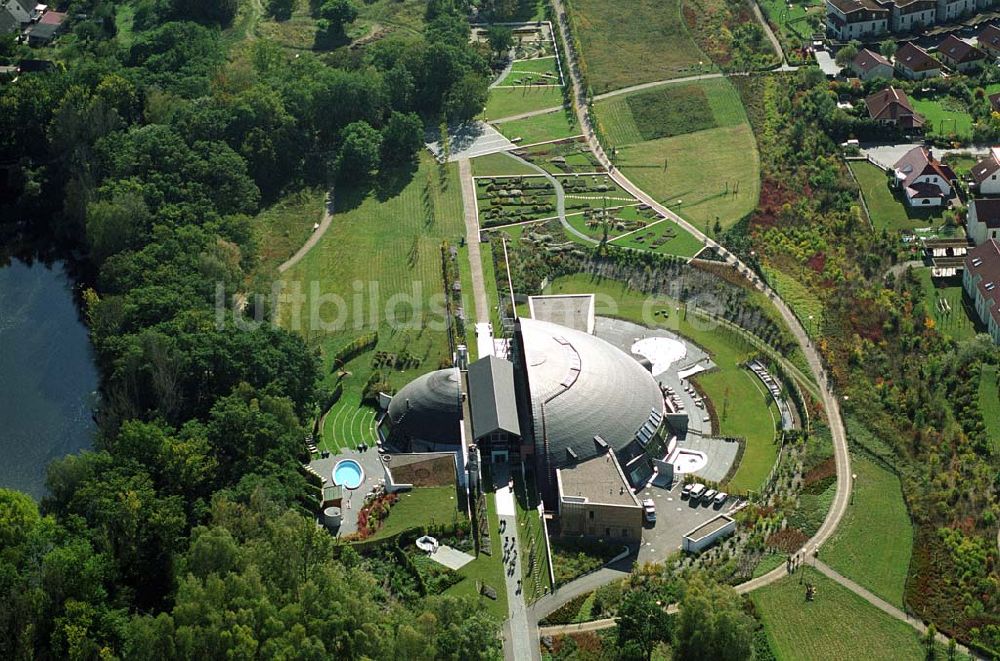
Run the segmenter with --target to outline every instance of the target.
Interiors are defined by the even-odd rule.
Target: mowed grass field
[[[935,209],[912,209],[906,205],[902,197],[896,195],[889,187],[886,173],[878,167],[866,161],[853,161],[849,165],[860,185],[875,230],[880,232],[884,229],[893,232],[928,227],[936,227],[941,225],[944,211],[939,207]]]
[[[563,107],[563,93],[561,87],[543,86],[532,87],[528,86],[519,87],[498,87],[490,89],[484,115],[487,120],[498,119],[543,109]]]
[[[992,451],[995,456],[1000,455],[1000,383],[998,383],[998,373],[997,366],[984,364],[981,369],[981,373],[978,394],[980,409],[990,441]]]
[[[312,233],[315,224],[322,220],[324,209],[325,192],[320,186],[296,191],[285,196],[256,216],[252,224],[257,242],[260,247],[260,263],[256,270],[259,273],[271,273],[283,262],[292,256],[306,241]]]
[[[549,113],[513,121],[500,123],[494,125],[505,137],[522,145],[527,145],[579,135],[581,131],[571,112],[564,109],[560,109]]]
[[[795,574],[773,584],[750,593],[758,614],[762,618],[770,646],[779,661],[805,660],[814,661],[867,661],[873,659],[891,659],[899,661],[916,661],[926,657],[918,633],[908,625],[892,618],[858,596],[809,567],[801,569],[805,580],[815,585],[817,589],[814,601],[805,601],[805,587],[799,583],[800,577]]]
[[[754,137],[741,102],[732,85],[725,78],[675,86],[671,85],[603,100],[596,103],[596,114],[609,148],[617,149],[616,163],[620,171],[641,188],[680,215],[701,228],[713,228],[717,218],[723,229],[730,227],[756,206],[760,188],[759,158]]]
[[[626,2],[608,2],[604,0],[573,0],[570,10],[576,34],[581,44],[587,80],[594,94],[598,94],[642,83],[688,76],[713,70],[713,66],[688,33],[681,12],[682,0],[630,0]]]
[[[821,557],[827,564],[845,576],[849,577],[895,606],[902,608],[905,584],[912,550],[913,530],[910,518],[904,502],[898,476],[863,457],[854,456],[851,461],[852,473],[857,474],[850,506],[833,536],[823,546]]]
[[[471,160],[473,176],[509,176],[539,174],[535,170],[502,152],[477,157]]]
[[[456,246],[465,232],[458,170],[454,163],[441,171],[428,154],[420,153],[419,165],[404,173],[384,173],[375,190],[353,190],[342,185],[336,192],[334,221],[317,245],[294,267],[282,276],[286,292],[299,288],[306,300],[297,310],[286,305],[279,316],[284,327],[302,334],[310,346],[320,348],[325,371],[324,387],[333,388],[338,376],[331,371],[330,357],[339,348],[367,332],[378,330],[378,350],[399,354],[405,351],[418,359],[420,365],[403,370],[385,369],[383,375],[396,390],[418,375],[438,368],[450,355],[443,315],[444,286],[441,268],[441,243],[446,240]],[[325,430],[355,430],[365,436],[357,440],[350,434],[330,440],[334,443],[353,445],[368,438],[366,413],[356,415],[361,388],[372,372],[372,352],[349,362],[344,397],[326,419]]]
[[[454,596],[469,596],[478,600],[479,607],[489,611],[501,620],[508,619],[506,587],[504,573],[505,569],[502,559],[503,541],[499,532],[499,520],[496,510],[494,493],[486,493],[489,534],[491,538],[492,555],[481,553],[471,562],[457,571],[465,579],[445,590],[444,594]],[[497,600],[492,600],[477,591],[477,582],[484,583],[494,588],[497,593]]]
[[[970,339],[976,335],[977,327],[974,318],[966,308],[963,287],[956,281],[945,283],[939,282],[935,283],[932,277],[930,268],[921,268],[917,270],[924,292],[924,298],[928,310],[934,321],[936,329],[944,335],[948,335],[957,340]]]
[[[941,135],[948,135],[953,133],[961,138],[971,138],[972,132],[972,118],[966,109],[962,108],[960,102],[950,97],[946,96],[939,99],[913,99],[912,104],[915,111],[921,114],[927,119],[928,129]]]
[[[692,324],[683,313],[674,311],[678,304],[658,295],[655,305],[647,305],[648,296],[618,281],[578,274],[558,278],[546,289],[545,294],[592,293],[597,294],[596,313],[625,319],[648,326],[668,328],[691,340],[710,353],[717,367],[714,371],[693,377],[713,403],[720,417],[726,401],[726,415],[721,421],[722,434],[745,437],[747,441],[742,461],[728,486],[729,491],[736,492],[759,489],[776,459],[778,447],[775,438],[775,422],[777,415],[774,406],[755,377],[739,365],[753,351],[738,334],[723,328],[705,328],[703,324]],[[658,310],[667,310],[670,314],[666,319],[650,314]]]

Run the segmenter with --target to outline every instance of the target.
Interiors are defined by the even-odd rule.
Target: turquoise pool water
[[[346,459],[338,462],[335,466],[333,472],[334,483],[348,489],[356,489],[360,486],[364,479],[364,472],[359,463],[351,459]]]

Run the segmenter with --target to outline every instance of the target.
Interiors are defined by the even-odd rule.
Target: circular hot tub
[[[358,462],[352,459],[345,459],[337,462],[332,473],[334,484],[338,485],[346,489],[353,490],[358,488],[364,482],[364,473],[363,469]]]

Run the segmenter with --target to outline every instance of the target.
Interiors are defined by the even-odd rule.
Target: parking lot
[[[654,526],[645,528],[643,532],[643,541],[638,554],[638,563],[662,562],[671,554],[681,549],[684,534],[722,513],[730,511],[738,501],[734,498],[729,498],[722,507],[717,508],[713,505],[701,504],[694,504],[687,498],[681,498],[682,481],[676,481],[673,488],[669,490],[653,486],[648,487],[637,496],[641,499],[651,498],[656,506],[657,519]]]

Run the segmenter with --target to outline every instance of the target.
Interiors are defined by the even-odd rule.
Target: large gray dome
[[[392,424],[392,434],[394,438],[425,441],[435,443],[460,443],[459,425],[461,418],[460,387],[460,374],[458,368],[449,368],[428,373],[418,377],[403,387],[392,399],[388,407],[387,414]]]
[[[606,453],[608,449],[593,439],[599,435],[624,463],[643,452],[633,441],[644,447],[660,428],[664,409],[661,391],[649,371],[633,358],[604,340],[581,331],[539,320],[521,319],[520,325],[531,396],[536,444],[541,447],[546,436],[553,467],[562,467]]]

